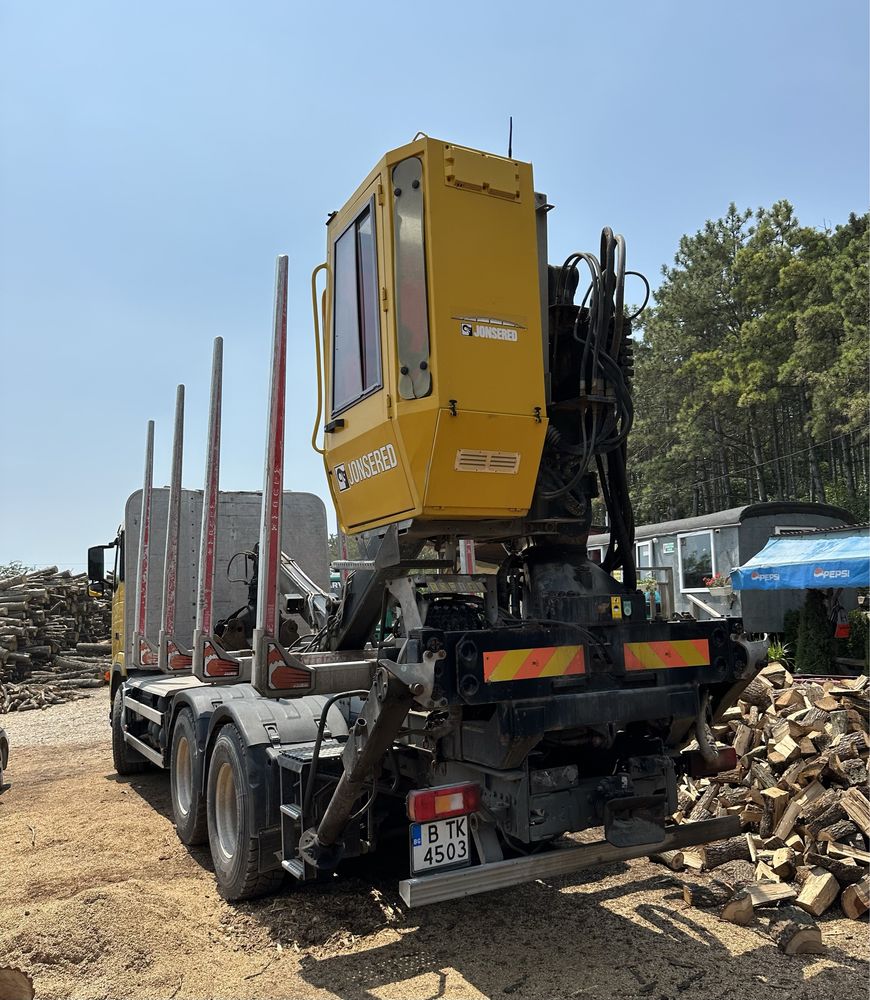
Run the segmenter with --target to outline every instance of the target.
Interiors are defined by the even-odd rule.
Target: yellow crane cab
[[[463,521],[465,535],[476,535],[484,522],[519,519],[529,511],[547,426],[541,268],[547,266],[537,249],[546,200],[533,192],[532,165],[424,137],[386,154],[328,225],[327,284],[323,295],[325,382],[325,461],[330,489],[342,528],[350,534],[413,518],[423,533]]]

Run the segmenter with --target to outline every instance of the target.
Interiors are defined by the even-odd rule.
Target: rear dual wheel
[[[255,796],[262,793],[262,785],[253,788],[248,776],[248,749],[235,725],[227,724],[221,728],[212,748],[207,783],[206,806],[208,837],[219,890],[224,898],[234,901],[265,895],[278,889],[284,880],[283,870],[259,871],[260,847]]]
[[[195,724],[190,709],[182,709],[177,716],[172,735],[170,770],[171,797],[175,824],[178,835],[182,842],[188,845],[204,844],[208,837],[205,800],[202,791],[202,775],[196,748]]]

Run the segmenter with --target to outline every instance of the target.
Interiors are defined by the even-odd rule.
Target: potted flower
[[[733,592],[730,576],[725,576],[717,573],[703,580],[711,596],[719,598],[724,598],[730,596]]]

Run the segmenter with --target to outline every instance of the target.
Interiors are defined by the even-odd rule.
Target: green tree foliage
[[[635,422],[631,443],[630,477],[638,523],[702,514],[760,500],[815,500],[840,504],[864,519],[868,504],[867,356],[868,342],[868,216],[851,216],[845,224],[823,231],[801,226],[787,200],[753,213],[730,206],[725,216],[682,238],[672,266],[665,266],[654,305],[642,318],[643,337],[636,347]]]
[[[344,544],[346,548],[343,551],[341,535],[334,533],[330,533],[328,537],[328,544],[330,560],[347,559],[355,560],[367,558],[361,547],[359,538],[347,535],[344,536]]]
[[[864,661],[865,667],[870,661],[870,617],[863,609],[859,608],[848,612],[849,634],[847,638],[837,641],[838,651],[841,656]]]

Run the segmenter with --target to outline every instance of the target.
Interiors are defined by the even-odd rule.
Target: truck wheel
[[[192,713],[187,709],[182,709],[177,716],[172,735],[170,766],[171,799],[176,830],[181,841],[190,846],[204,843],[208,836],[205,802],[201,786],[201,767],[197,765],[195,728]]]
[[[112,751],[113,761],[116,772],[119,776],[125,776],[140,773],[146,769],[147,763],[144,757],[133,749],[124,741],[123,728],[123,685],[119,685],[115,693],[112,705],[111,727],[112,731]]]
[[[228,723],[220,731],[214,743],[210,758],[207,787],[207,820],[210,848],[220,894],[227,900],[234,901],[262,896],[279,888],[284,878],[283,871],[259,872],[259,845],[254,796],[257,792],[248,782],[247,749],[236,727]]]

